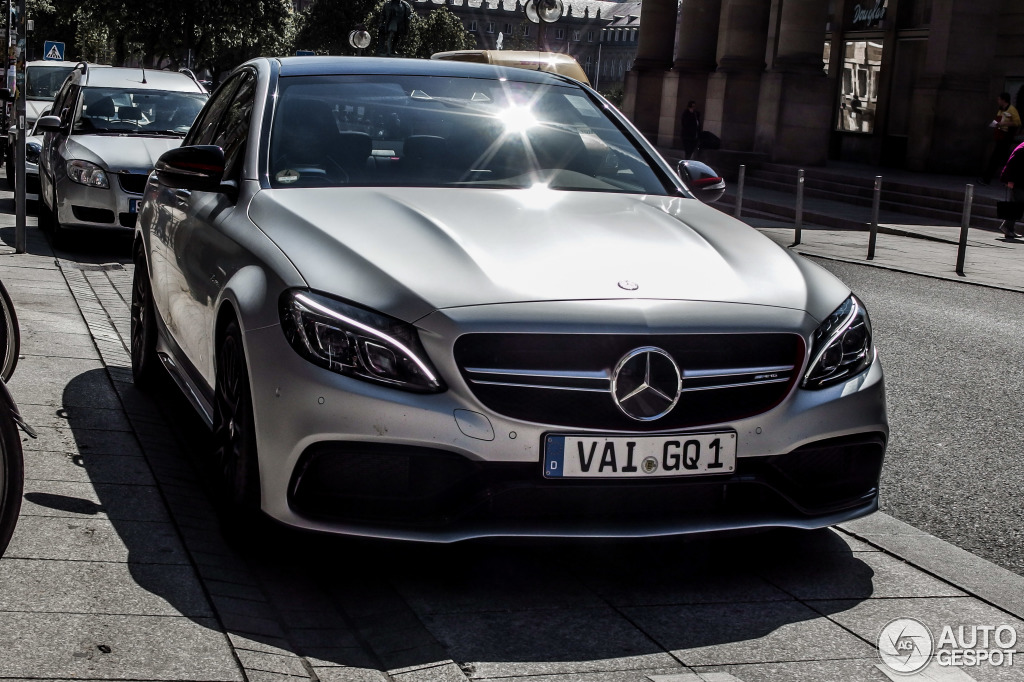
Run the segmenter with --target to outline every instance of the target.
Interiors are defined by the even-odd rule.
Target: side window
[[[191,128],[186,138],[183,142],[183,146],[214,144],[213,139],[222,116],[225,110],[231,102],[242,76],[236,76],[223,85],[208,103],[205,108]]]
[[[225,179],[237,179],[240,174],[250,127],[250,119],[254,104],[257,80],[254,73],[246,72],[241,75],[241,81],[231,102],[225,111],[212,144],[219,146],[225,151]]]
[[[75,113],[75,107],[80,89],[79,87],[68,83],[65,88],[60,92],[55,100],[53,108],[53,114],[60,116],[62,120],[62,124],[68,124],[74,119]]]

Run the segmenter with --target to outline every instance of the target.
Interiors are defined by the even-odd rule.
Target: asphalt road
[[[1019,574],[1024,574],[1024,499],[1020,496],[1024,472],[1024,296],[1017,293],[927,278],[860,265],[814,259],[849,284],[867,305],[886,375],[891,435],[882,481],[881,508],[887,513]]]

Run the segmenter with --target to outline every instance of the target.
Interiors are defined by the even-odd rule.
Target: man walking
[[[682,114],[681,124],[681,133],[684,151],[686,159],[691,159],[698,147],[700,134],[702,127],[702,121],[700,112],[696,110],[696,101],[690,101]]]
[[[1010,191],[1011,201],[1024,204],[1024,142],[1013,150],[1000,176],[1000,180],[1005,183]],[[1015,238],[1015,218],[1006,217],[1000,227],[1007,238]]]

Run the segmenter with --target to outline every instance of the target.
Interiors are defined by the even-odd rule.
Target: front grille
[[[115,213],[110,210],[84,206],[72,205],[72,211],[75,218],[80,221],[98,223],[113,223],[115,219]]]
[[[146,183],[149,175],[134,173],[118,173],[119,184],[125,192],[136,194],[144,194]]]
[[[605,335],[542,334],[470,334],[460,337],[455,344],[455,358],[464,379],[478,399],[489,408],[511,418],[566,427],[632,431],[648,431],[683,428],[728,422],[762,413],[779,404],[795,384],[806,348],[801,335],[785,333],[753,334]],[[625,415],[615,404],[611,391],[612,372],[618,363],[629,351],[647,346],[661,348],[671,356],[682,373],[682,392],[676,406],[662,418],[641,422]]]

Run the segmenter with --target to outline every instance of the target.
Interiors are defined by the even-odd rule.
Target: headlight
[[[30,163],[38,163],[38,160],[41,153],[41,144],[37,142],[34,141],[26,143],[26,161]]]
[[[439,392],[445,390],[445,385],[431,365],[420,343],[415,327],[375,312],[307,291],[289,291],[282,297],[281,314],[283,328],[288,341],[297,352],[309,361],[338,373],[417,392]]]
[[[847,379],[861,372],[871,364],[874,356],[870,320],[862,302],[852,295],[817,328],[812,336],[811,361],[801,386],[808,389],[820,389]]]
[[[105,170],[93,163],[81,160],[72,160],[67,163],[67,173],[69,178],[74,182],[92,187],[103,188],[109,188],[109,184]]]

